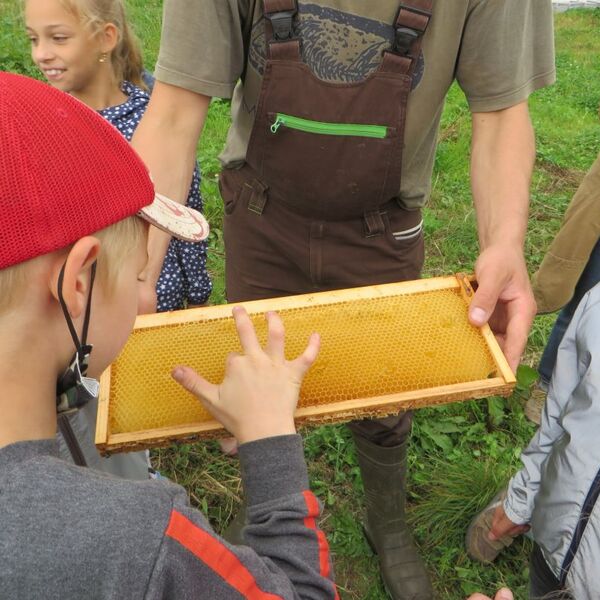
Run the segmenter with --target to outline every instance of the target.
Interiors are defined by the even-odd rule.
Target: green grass
[[[417,412],[410,452],[409,517],[414,526],[418,542],[432,572],[440,600],[459,600],[475,590],[491,591],[504,584],[513,588],[518,599],[526,597],[528,541],[519,539],[493,567],[483,567],[469,560],[463,548],[464,533],[472,515],[480,509],[519,465],[519,454],[535,430],[523,416],[522,405],[527,395],[532,373],[523,369],[518,390],[509,400],[472,401]],[[582,176],[600,151],[600,124],[597,117],[600,93],[600,10],[567,12],[556,16],[558,84],[535,94],[530,103],[538,140],[537,161],[532,188],[531,216],[526,249],[530,271],[535,270],[559,226],[564,211]],[[355,453],[346,427],[328,426],[304,432],[312,485],[326,507],[322,524],[329,537],[343,599],[380,600],[386,597],[377,574],[377,563],[361,534],[362,488]],[[432,199],[425,213],[427,250],[426,276],[472,269],[478,251],[468,174],[468,151],[470,140],[470,119],[465,100],[457,87],[452,88],[444,114],[435,168]],[[218,530],[227,524],[236,508],[241,493],[237,460],[222,456],[214,443],[175,447],[154,452],[153,457],[159,469],[189,490],[191,501],[205,512]],[[214,100],[199,149],[206,213],[212,227],[210,267],[215,281],[214,303],[224,302],[223,270],[222,211],[216,180],[219,169],[218,154],[223,145],[229,121],[229,103]],[[35,75],[28,53],[28,42],[22,33],[14,0],[0,0],[0,68]],[[135,31],[143,41],[146,63],[151,69],[159,49],[161,0],[128,0]],[[553,316],[537,318],[531,333],[524,362],[535,367],[552,325]]]

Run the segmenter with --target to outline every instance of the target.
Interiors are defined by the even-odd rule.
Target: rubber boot
[[[386,589],[392,600],[433,600],[433,590],[424,562],[418,553],[405,518],[407,456],[407,442],[395,447],[381,447],[353,433],[365,491],[367,515],[363,528],[369,544],[379,558],[382,577]]]

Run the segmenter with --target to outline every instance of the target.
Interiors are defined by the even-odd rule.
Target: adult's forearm
[[[526,232],[529,206],[529,190],[535,155],[535,142],[527,104],[524,102],[505,110],[489,113],[473,113],[473,132],[471,166],[472,189],[476,212],[480,245],[482,250],[494,245],[509,245],[516,248],[522,248]]]
[[[529,189],[534,161],[534,138],[526,102],[502,111],[473,114],[473,131],[471,176],[481,252],[475,265],[475,272],[479,285],[470,307],[469,315],[472,324],[479,326],[489,323],[499,341],[511,368],[516,370],[524,349],[535,311],[535,302],[532,293],[523,252],[523,247],[527,226],[529,202]]]
[[[206,119],[210,98],[187,90],[156,81],[148,107],[133,137],[132,144],[148,167],[156,189],[160,193],[183,204],[187,198],[196,159],[196,148]],[[170,239],[168,235],[151,227],[148,246],[149,259],[145,274],[155,283],[160,272]]]

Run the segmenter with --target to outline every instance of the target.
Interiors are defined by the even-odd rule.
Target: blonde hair
[[[136,216],[131,216],[93,235],[103,243],[98,259],[97,276],[109,295],[113,292],[113,287],[121,267],[127,256],[136,251],[140,244],[145,243],[146,224],[142,219]]]
[[[93,34],[97,33],[104,24],[111,23],[116,27],[119,36],[117,44],[111,54],[112,67],[117,80],[120,83],[125,80],[143,88],[147,89],[142,77],[143,69],[143,60],[139,42],[128,22],[123,0],[59,0],[64,8],[80,19],[84,26],[89,28]]]
[[[101,249],[97,263],[97,279],[107,295],[111,295],[114,291],[114,286],[120,269],[127,256],[136,250],[145,239],[145,225],[141,219],[134,216],[118,222],[94,234],[102,243]],[[0,315],[18,305],[24,298],[29,271],[32,266],[32,260],[0,270]],[[67,253],[70,247],[58,252]]]

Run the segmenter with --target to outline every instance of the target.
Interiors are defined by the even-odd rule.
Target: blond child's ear
[[[112,23],[105,23],[98,33],[101,52],[109,54],[115,49],[119,41],[119,29]]]
[[[99,254],[101,245],[98,239],[90,236],[86,236],[75,243],[66,256],[66,260],[62,257],[56,261],[53,269],[51,281],[51,294],[59,301],[58,288],[58,283],[60,272],[64,264],[64,271],[62,287],[62,295],[68,311],[72,319],[77,319],[84,311],[86,307],[90,290],[91,276],[91,268]]]

